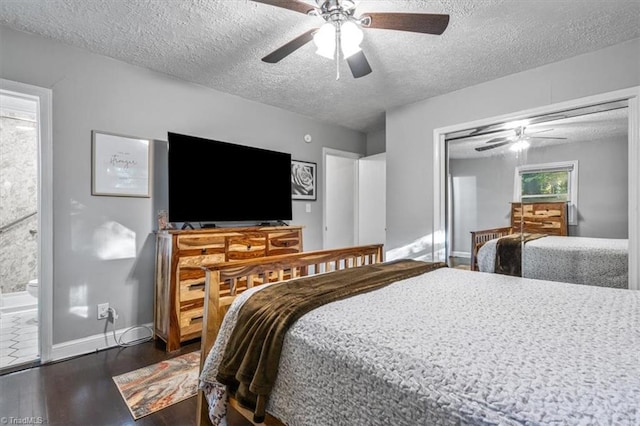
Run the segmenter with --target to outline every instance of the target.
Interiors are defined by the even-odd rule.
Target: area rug
[[[196,395],[197,389],[200,355],[199,351],[186,354],[113,377],[113,379],[135,420]]]

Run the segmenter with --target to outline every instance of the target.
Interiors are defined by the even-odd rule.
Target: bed
[[[548,203],[511,203],[511,213],[510,226],[471,232],[471,270],[521,276],[522,277],[617,288],[628,288],[628,239],[595,238],[568,236],[568,226],[566,202],[550,202]],[[524,244],[514,244],[522,236]]]
[[[400,260],[412,267],[422,263],[429,270],[385,285],[376,289],[319,306],[298,318],[284,334],[275,379],[270,394],[249,411],[237,408],[248,415],[266,413],[266,423],[295,425],[540,424],[640,424],[640,292],[628,290],[562,283],[494,274],[482,274],[416,261]],[[304,285],[311,277],[298,277],[296,270],[314,262],[303,257],[342,258],[328,250],[247,261],[233,270],[231,265],[207,269],[206,327],[203,333],[199,415],[201,424],[223,424],[228,403],[238,407],[225,386],[217,382],[218,372],[228,359],[227,346],[236,340],[245,308],[262,293]],[[256,284],[235,295],[221,322],[219,314],[208,315],[221,307],[218,287],[229,280]],[[395,263],[375,258],[368,264],[350,263],[351,274]],[[330,280],[342,272],[329,267],[321,275]],[[274,275],[292,279],[270,283]],[[255,278],[260,271],[267,272],[262,278]]]
[[[554,281],[619,288],[628,288],[628,259],[629,243],[628,239],[590,238],[586,237],[558,236],[545,236],[525,243],[521,249],[522,268],[520,273],[524,277]],[[477,253],[477,260],[478,270],[482,272],[495,272],[497,246],[500,238],[496,238],[488,241],[480,247]]]
[[[509,226],[480,230],[471,232],[471,253],[470,264],[472,270],[479,270],[477,262],[477,254],[480,248],[488,241],[516,233],[529,233],[562,236],[568,236],[568,229],[567,206],[565,202],[552,202],[526,203],[512,202],[510,205],[510,222]]]

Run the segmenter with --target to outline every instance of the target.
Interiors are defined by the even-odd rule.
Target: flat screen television
[[[206,223],[223,222],[245,222],[249,221],[264,222],[292,220],[291,175],[291,154],[187,135],[168,132],[168,217],[170,222]]]

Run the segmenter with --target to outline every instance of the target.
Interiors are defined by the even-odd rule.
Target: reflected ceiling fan
[[[449,24],[449,15],[441,14],[406,13],[366,13],[360,16],[355,16],[356,2],[349,0],[316,0],[317,6],[298,0],[253,0],[254,2],[267,4],[287,9],[308,15],[321,17],[325,22],[322,26],[310,30],[300,35],[264,57],[262,61],[275,64],[312,40],[317,46],[317,54],[332,59],[336,59],[336,67],[337,79],[339,78],[339,60],[341,56],[346,59],[354,78],[359,78],[367,75],[373,71],[360,47],[363,37],[362,28],[387,29],[438,35],[442,34]]]
[[[515,135],[511,136],[494,138],[485,142],[485,145],[475,148],[475,150],[480,152],[497,148],[509,144],[515,144],[510,148],[515,151],[519,151],[528,147],[530,139],[560,140],[565,140],[568,138],[562,137],[534,136],[533,135],[555,130],[553,129],[548,129],[529,134],[525,133],[526,126],[519,126],[513,129]]]

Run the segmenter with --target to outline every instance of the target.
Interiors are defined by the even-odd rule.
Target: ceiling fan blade
[[[442,34],[447,27],[449,22],[449,15],[441,14],[400,13],[382,13],[368,13],[361,17],[361,22],[364,27],[372,28],[398,30],[439,35]]]
[[[354,78],[359,78],[371,74],[372,70],[362,50],[358,52],[347,58],[347,61],[351,71]]]
[[[532,132],[526,132],[527,135],[532,135],[540,133],[542,133],[555,130],[556,129],[551,128],[550,129],[538,130],[540,131]]]
[[[476,147],[475,150],[478,151],[484,151],[503,146],[508,144],[512,142],[510,141],[505,141],[503,142],[497,143],[493,145]]]
[[[318,29],[311,29],[285,44],[271,53],[266,56],[262,58],[262,61],[269,63],[276,63],[295,51],[313,39],[313,35]]]
[[[255,2],[266,4],[287,9],[301,13],[307,14],[311,11],[316,9],[315,7],[307,3],[301,1],[293,0],[251,0]]]

